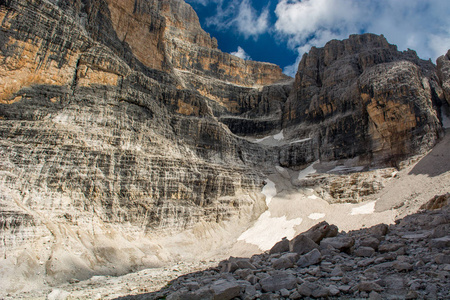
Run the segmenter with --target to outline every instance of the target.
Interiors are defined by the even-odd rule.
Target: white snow
[[[325,217],[325,214],[323,213],[313,213],[309,215],[308,218],[313,220],[317,220]]]
[[[282,129],[279,133],[273,136],[274,139],[279,141],[285,138],[284,137],[283,131]]]
[[[309,197],[308,195],[308,199],[315,200],[320,199],[318,196],[314,195],[310,195]]]
[[[366,204],[359,207],[353,208],[351,212],[351,215],[371,214],[374,213],[376,201],[371,201]]]
[[[271,137],[273,136],[268,136],[260,139],[258,139],[254,140],[255,143],[260,143],[265,140],[270,138]]]
[[[290,144],[299,143],[311,140],[311,138],[304,138],[306,139],[302,139],[290,142]]]
[[[306,168],[299,172],[298,179],[300,180],[305,178],[310,174],[316,173],[316,171],[313,166],[315,164],[319,162],[320,161],[316,161],[310,165]]]
[[[265,211],[259,218],[256,222],[253,227],[242,233],[238,240],[242,240],[248,243],[256,245],[263,251],[269,250],[279,241],[284,237],[291,239],[294,237],[295,233],[294,227],[302,223],[302,218],[298,218],[290,220],[287,220],[286,216],[275,218],[271,217],[271,213],[269,211]]]
[[[277,189],[276,191],[275,183],[268,179],[267,178],[267,183],[263,188],[261,192],[266,196],[266,205],[269,205],[274,196],[277,194]]]

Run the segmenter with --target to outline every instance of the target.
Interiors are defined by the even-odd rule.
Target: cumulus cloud
[[[275,11],[277,18],[275,25],[275,32],[282,38],[287,39],[289,48],[297,50],[300,56],[309,50],[311,46],[322,46],[331,39],[342,39],[356,33],[369,32],[385,35],[389,42],[397,45],[401,51],[410,48],[416,50],[421,58],[430,58],[435,59],[446,52],[450,47],[450,6],[447,0],[435,0],[431,1],[417,0],[305,0],[280,0]],[[294,73],[297,65],[292,65],[285,68],[285,73]]]
[[[231,54],[236,56],[242,59],[247,60],[251,60],[251,58],[245,51],[242,47],[238,46],[238,48],[236,52],[231,52]]]
[[[216,5],[216,14],[206,19],[206,26],[213,26],[220,30],[228,30],[233,27],[236,30],[246,38],[253,37],[255,40],[260,35],[268,31],[270,25],[269,18],[269,12],[268,7],[264,8],[259,14],[253,7],[250,0],[242,0],[244,1],[236,0],[229,1],[219,0],[194,0],[193,2],[199,3],[204,5],[211,4],[211,3]]]
[[[258,16],[254,8],[250,4],[249,0],[245,0],[241,2],[239,8],[239,12],[235,20],[238,31],[244,35],[247,38],[251,36],[255,38],[264,33],[268,30],[269,24],[269,12],[267,7],[263,10],[261,14]]]

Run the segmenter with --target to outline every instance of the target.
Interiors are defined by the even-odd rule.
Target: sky
[[[329,40],[336,39],[342,40],[353,34],[369,33],[383,34],[391,44],[396,44],[399,50],[414,49],[420,58],[435,62],[436,58],[446,53],[450,46],[450,0],[184,0],[194,8],[199,17],[202,28],[218,40],[219,49],[245,59],[275,63],[280,66],[285,74],[294,76],[301,58],[312,46],[323,47]]]

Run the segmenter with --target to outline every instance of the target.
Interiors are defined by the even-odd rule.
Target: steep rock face
[[[397,161],[405,156],[431,147],[439,136],[440,124],[434,105],[438,101],[437,92],[440,89],[434,66],[429,62],[419,60],[414,51],[398,52],[396,46],[389,44],[383,36],[365,34],[350,36],[348,40],[328,42],[324,48],[312,48],[310,52],[304,55],[300,63],[293,90],[286,104],[284,112],[284,127],[297,126],[293,131],[303,132],[314,131],[321,159],[329,160],[364,155],[379,162]]]
[[[187,77],[181,84],[190,88],[197,88],[205,94],[204,87],[194,83],[199,80],[198,76],[218,79],[231,83],[251,87],[255,85],[267,85],[287,78],[275,64],[246,61],[217,49],[217,40],[202,30],[196,14],[192,8],[182,0],[159,1],[155,0],[140,1],[94,0],[85,1],[75,0],[57,2],[59,6],[69,12],[73,12],[73,17],[80,20],[92,38],[113,49],[119,56],[125,56],[126,62],[133,62],[138,69],[147,68],[171,72],[177,71],[196,75]],[[208,95],[221,99],[221,88],[216,86],[208,91]]]
[[[447,54],[442,56],[437,59],[437,66],[439,79],[441,83],[441,86],[443,90],[443,96],[449,105],[450,105],[450,50],[446,53]]]
[[[147,1],[135,12],[120,11],[128,2],[16,0],[0,3],[0,128],[0,170],[1,202],[0,221],[5,259],[1,275],[2,289],[12,287],[11,282],[17,281],[14,289],[31,288],[23,282],[43,283],[38,274],[46,274],[48,282],[59,282],[75,278],[82,279],[97,274],[119,274],[172,259],[171,255],[152,241],[157,237],[201,227],[204,232],[214,225],[229,221],[245,226],[265,209],[264,199],[260,193],[263,182],[260,172],[248,167],[261,163],[275,164],[279,157],[278,150],[266,149],[237,138],[215,118],[214,113],[228,110],[226,106],[203,96],[194,89],[187,89],[170,64],[165,49],[167,20],[165,14],[181,14],[183,22],[199,22],[191,9],[172,12],[165,1]],[[151,26],[141,45],[126,41],[127,31],[116,28],[128,22],[130,34],[137,29],[132,26]],[[218,52],[208,42],[198,42],[203,46]],[[18,277],[8,276],[10,268],[17,271]],[[172,32],[181,25],[172,20]],[[145,40],[156,42],[145,49]],[[189,27],[180,29],[195,32]],[[147,21],[140,23],[139,16]]]

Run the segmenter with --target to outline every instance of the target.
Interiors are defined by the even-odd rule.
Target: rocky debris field
[[[423,207],[434,210],[425,210],[396,221],[393,225],[380,224],[372,227],[350,232],[338,232],[338,228],[325,222],[320,223],[291,240],[284,239],[275,245],[270,251],[247,258],[238,258],[232,257],[207,270],[182,276],[172,281],[164,288],[157,292],[119,298],[121,299],[262,299],[338,298],[343,299],[365,298],[376,299],[448,299],[450,295],[450,207],[449,203],[450,193],[430,200],[430,205]]]

